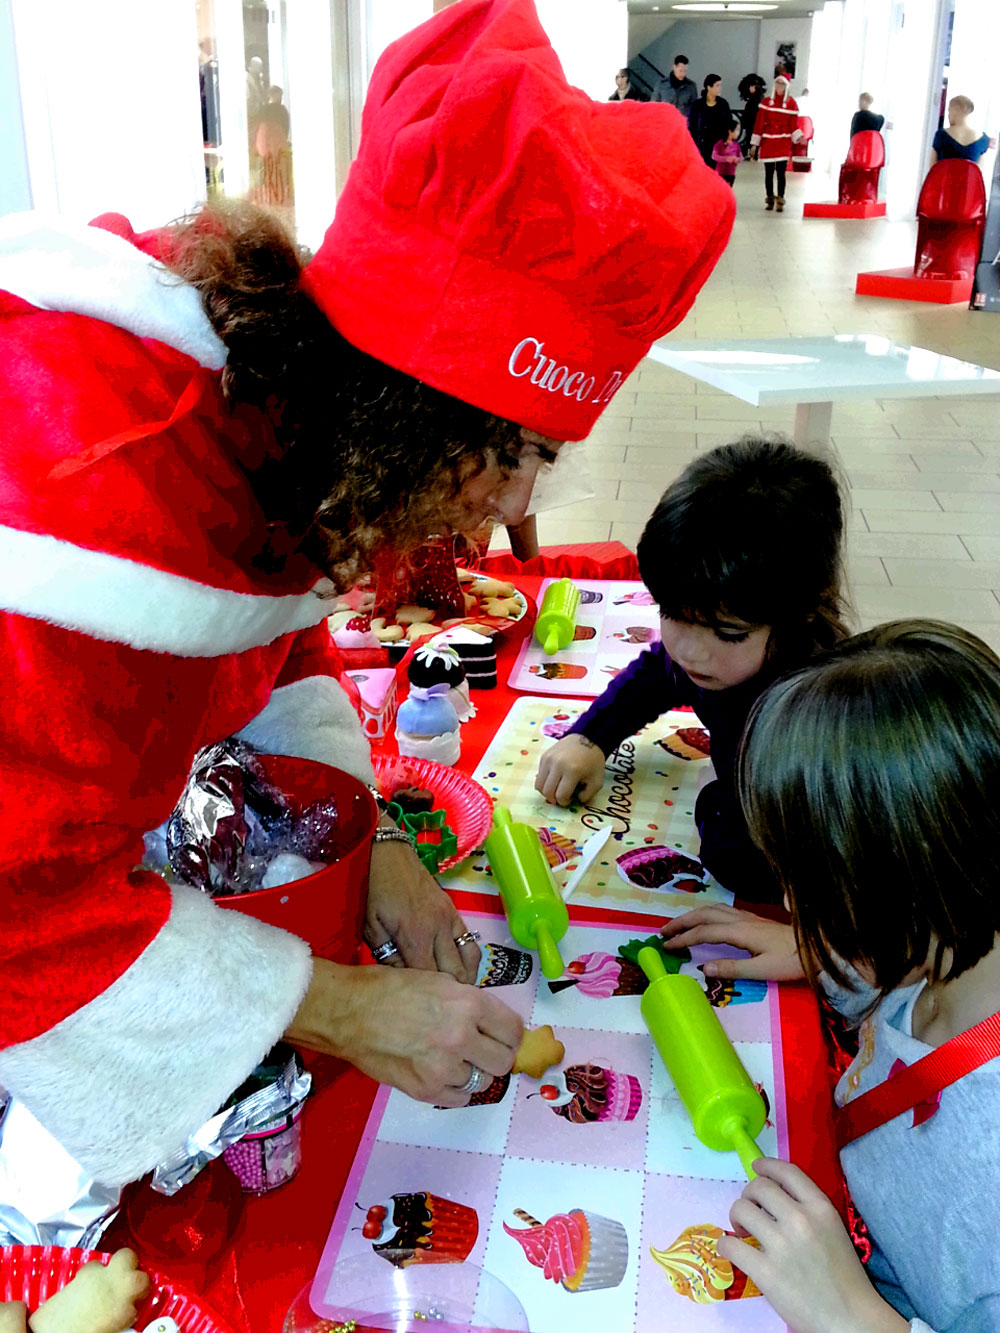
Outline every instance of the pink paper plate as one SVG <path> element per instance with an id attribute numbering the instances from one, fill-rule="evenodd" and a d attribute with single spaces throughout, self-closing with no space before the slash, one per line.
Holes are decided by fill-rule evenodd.
<path id="1" fill-rule="evenodd" d="M 444 808 L 447 823 L 456 834 L 458 845 L 456 855 L 441 862 L 440 870 L 445 871 L 460 863 L 473 851 L 481 846 L 491 827 L 493 808 L 490 796 L 475 780 L 461 771 L 425 759 L 382 755 L 374 757 L 376 781 L 380 791 L 387 799 L 391 799 L 392 791 L 402 786 L 414 786 L 430 790 L 435 797 L 435 808 Z"/>
<path id="2" fill-rule="evenodd" d="M 67 1284 L 84 1264 L 93 1259 L 107 1263 L 112 1255 L 104 1252 L 50 1246 L 0 1247 L 0 1301 L 24 1301 L 31 1312 Z M 137 1309 L 136 1328 L 141 1329 L 158 1317 L 172 1317 L 183 1333 L 232 1333 L 231 1329 L 196 1296 L 161 1273 L 144 1268 L 152 1284 L 152 1291 Z"/>

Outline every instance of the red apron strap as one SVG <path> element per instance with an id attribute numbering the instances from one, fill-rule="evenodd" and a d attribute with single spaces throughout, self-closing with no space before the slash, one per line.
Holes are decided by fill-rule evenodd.
<path id="1" fill-rule="evenodd" d="M 990 1060 L 1000 1056 L 1000 1011 L 981 1023 L 949 1040 L 910 1066 L 835 1111 L 835 1131 L 839 1149 L 911 1109 Z"/>

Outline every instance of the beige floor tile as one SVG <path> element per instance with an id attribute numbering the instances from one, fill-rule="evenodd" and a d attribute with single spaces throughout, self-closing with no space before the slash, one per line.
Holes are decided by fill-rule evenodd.
<path id="1" fill-rule="evenodd" d="M 598 486 L 597 493 L 593 498 L 562 506 L 558 510 L 547 511 L 539 517 L 539 521 L 550 514 L 571 522 L 605 522 L 609 524 L 613 521 L 644 522 L 648 516 L 657 497 L 648 495 L 640 499 L 625 499 L 609 498 Z"/>
<path id="2" fill-rule="evenodd" d="M 563 510 L 552 510 L 538 515 L 538 534 L 540 544 L 546 545 L 609 540 L 611 521 L 595 520 L 589 521 L 568 519 L 562 516 Z"/>
<path id="3" fill-rule="evenodd" d="M 854 491 L 922 491 L 930 493 L 933 489 L 925 479 L 925 474 L 920 473 L 909 456 L 904 456 L 910 465 L 908 469 L 902 466 L 891 469 L 875 471 L 849 466 L 843 456 L 843 452 L 838 450 L 838 455 L 845 468 L 848 482 Z"/>
<path id="4" fill-rule="evenodd" d="M 938 586 L 952 588 L 1000 589 L 1000 562 L 992 563 L 984 561 L 905 559 L 886 557 L 881 561 L 893 586 Z"/>
<path id="5" fill-rule="evenodd" d="M 924 452 L 912 451 L 912 457 L 920 470 L 930 472 L 964 472 L 996 475 L 998 463 L 997 456 L 993 455 L 988 456 L 978 451 L 981 446 L 977 443 L 977 452 L 973 454 L 965 451 L 950 453 L 937 450 Z"/>
<path id="6" fill-rule="evenodd" d="M 848 558 L 859 556 L 872 556 L 887 558 L 970 561 L 974 558 L 959 536 L 951 534 L 904 533 L 880 531 L 876 532 L 857 532 L 850 534 L 847 543 Z M 995 556 L 985 555 L 976 558 L 1000 560 L 1000 542 Z"/>
<path id="7" fill-rule="evenodd" d="M 1000 602 L 987 590 L 945 588 L 941 586 L 905 587 L 892 586 L 884 588 L 859 587 L 854 598 L 859 616 L 868 623 L 911 616 L 938 618 L 959 623 L 970 620 L 986 622 L 1000 621 Z"/>
<path id="8" fill-rule="evenodd" d="M 973 622 L 964 622 L 964 627 L 981 639 L 996 652 L 1000 655 L 1000 625 L 988 622 L 979 623 Z"/>
<path id="9" fill-rule="evenodd" d="M 975 458 L 983 456 L 971 439 L 949 441 L 946 455 L 941 454 L 940 441 L 915 439 L 911 436 L 854 437 L 840 434 L 834 429 L 831 436 L 838 447 L 849 451 L 866 452 L 871 458 L 903 454 L 910 455 L 919 467 L 921 459 L 928 460 L 928 467 L 933 467 L 935 459 L 945 457 L 950 459 L 965 455 Z M 871 466 L 883 466 L 880 460 Z"/>
<path id="10" fill-rule="evenodd" d="M 881 532 L 977 535 L 995 533 L 997 526 L 996 516 L 989 514 L 971 514 L 917 511 L 913 510 L 865 508 L 863 512 L 870 531 Z"/>
<path id="11" fill-rule="evenodd" d="M 995 516 L 998 531 L 1000 531 L 1000 490 L 991 490 L 983 492 L 963 491 L 935 491 L 934 493 L 943 510 L 947 512 L 976 513 L 989 513 Z"/>
<path id="12" fill-rule="evenodd" d="M 885 566 L 882 560 L 876 557 L 857 556 L 846 560 L 848 585 L 852 589 L 873 586 L 888 586 L 890 582 Z"/>
<path id="13" fill-rule="evenodd" d="M 1000 492 L 1000 467 L 996 472 L 990 473 L 983 472 L 933 471 L 918 470 L 921 486 L 925 486 L 936 493 L 943 491 L 962 492 L 975 492 L 986 494 Z"/>
<path id="14" fill-rule="evenodd" d="M 875 452 L 868 448 L 859 449 L 842 441 L 834 446 L 842 466 L 853 477 L 856 473 L 862 476 L 873 475 L 887 480 L 889 474 L 894 473 L 912 476 L 919 472 L 911 454 L 904 452 Z M 879 487 L 890 484 L 886 481 L 879 483 Z"/>
<path id="15" fill-rule="evenodd" d="M 867 515 L 871 511 L 881 510 L 904 511 L 940 511 L 940 507 L 931 491 L 927 490 L 899 489 L 877 489 L 851 486 L 853 505 Z"/>
<path id="16" fill-rule="evenodd" d="M 969 552 L 972 559 L 976 561 L 1000 563 L 1000 535 L 963 534 L 961 538 L 963 544 Z"/>

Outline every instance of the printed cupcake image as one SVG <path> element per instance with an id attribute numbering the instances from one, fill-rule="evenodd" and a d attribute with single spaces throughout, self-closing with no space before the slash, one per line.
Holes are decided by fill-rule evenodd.
<path id="1" fill-rule="evenodd" d="M 614 605 L 651 606 L 655 605 L 655 601 L 651 594 L 644 588 L 624 594 L 621 598 L 615 600 Z"/>
<path id="2" fill-rule="evenodd" d="M 575 720 L 571 714 L 564 712 L 560 712 L 544 718 L 541 729 L 542 734 L 553 739 L 561 739 L 569 730 Z"/>
<path id="3" fill-rule="evenodd" d="M 699 1224 L 686 1228 L 672 1245 L 663 1251 L 650 1246 L 651 1256 L 664 1270 L 668 1280 L 675 1291 L 697 1304 L 710 1305 L 718 1302 L 760 1296 L 762 1292 L 745 1273 L 718 1254 L 717 1243 L 725 1235 L 736 1235 L 712 1224 Z"/>
<path id="4" fill-rule="evenodd" d="M 481 947 L 481 956 L 476 985 L 482 988 L 515 985 L 519 985 L 528 981 L 532 973 L 533 964 L 531 955 L 525 951 L 510 947 L 486 942 Z"/>
<path id="5" fill-rule="evenodd" d="M 625 631 L 614 633 L 613 637 L 630 644 L 640 644 L 652 642 L 656 636 L 655 630 L 647 626 L 628 626 Z"/>
<path id="6" fill-rule="evenodd" d="M 686 727 L 677 730 L 666 737 L 659 739 L 656 743 L 673 755 L 686 760 L 698 760 L 710 757 L 710 739 L 707 731 L 700 727 Z"/>
<path id="7" fill-rule="evenodd" d="M 574 630 L 573 640 L 577 642 L 582 641 L 589 641 L 596 637 L 596 628 L 592 626 L 582 625 L 577 625 Z"/>
<path id="8" fill-rule="evenodd" d="M 565 1070 L 548 1074 L 537 1095 L 546 1101 L 555 1114 L 574 1124 L 625 1122 L 634 1120 L 642 1104 L 642 1089 L 638 1078 L 633 1075 L 619 1073 L 605 1067 L 589 1063 L 568 1066 Z"/>
<path id="9" fill-rule="evenodd" d="M 708 877 L 700 861 L 677 850 L 661 845 L 650 845 L 625 852 L 616 859 L 618 873 L 625 882 L 635 887 L 676 892 L 704 893 L 708 886 Z"/>
<path id="10" fill-rule="evenodd" d="M 700 979 L 705 988 L 710 1004 L 716 1008 L 724 1008 L 731 1005 L 755 1003 L 762 1001 L 767 998 L 767 983 L 763 981 L 740 979 L 736 980 L 713 977 L 706 977 L 702 974 Z"/>
<path id="11" fill-rule="evenodd" d="M 502 1101 L 508 1090 L 511 1079 L 511 1074 L 504 1074 L 494 1078 L 488 1086 L 481 1091 L 472 1095 L 466 1107 L 455 1108 L 436 1106 L 435 1110 L 450 1111 L 463 1110 L 471 1107 L 495 1105 Z"/>
<path id="12" fill-rule="evenodd" d="M 579 854 L 581 849 L 573 839 L 558 833 L 543 825 L 537 830 L 548 864 L 554 868 L 568 861 Z"/>
<path id="13" fill-rule="evenodd" d="M 534 664 L 528 667 L 529 673 L 547 679 L 583 679 L 587 674 L 587 667 L 577 664 L 557 662 L 548 662 L 541 664 Z"/>
<path id="14" fill-rule="evenodd" d="M 580 589 L 580 605 L 594 605 L 603 601 L 603 592 L 592 589 Z"/>
<path id="15" fill-rule="evenodd" d="M 575 1209 L 566 1214 L 556 1214 L 543 1224 L 522 1209 L 516 1209 L 514 1216 L 527 1224 L 527 1230 L 515 1229 L 503 1223 L 504 1231 L 518 1242 L 530 1264 L 540 1269 L 546 1279 L 561 1285 L 568 1292 L 579 1293 L 616 1287 L 622 1282 L 628 1265 L 628 1238 L 623 1224 L 587 1210 Z"/>
<path id="16" fill-rule="evenodd" d="M 664 950 L 662 936 L 654 935 L 642 940 L 631 940 L 619 948 L 617 956 L 598 951 L 587 953 L 570 961 L 566 966 L 564 978 L 548 983 L 550 991 L 555 994 L 573 987 L 579 993 L 595 999 L 606 999 L 614 996 L 641 995 L 648 986 L 648 981 L 637 960 L 639 950 L 647 946 L 655 948 L 660 952 L 667 972 L 677 972 L 690 957 L 688 950 Z"/>
<path id="17" fill-rule="evenodd" d="M 395 1267 L 402 1268 L 414 1264 L 443 1264 L 464 1262 L 475 1245 L 479 1228 L 478 1216 L 474 1208 L 425 1192 L 395 1194 L 368 1208 L 362 1234 L 372 1245 L 373 1251 Z"/>

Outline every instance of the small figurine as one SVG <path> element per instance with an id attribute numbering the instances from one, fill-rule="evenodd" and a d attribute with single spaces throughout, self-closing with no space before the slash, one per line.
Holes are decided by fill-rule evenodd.
<path id="1" fill-rule="evenodd" d="M 404 756 L 424 758 L 449 766 L 457 762 L 460 752 L 459 714 L 451 701 L 452 685 L 448 677 L 454 674 L 454 666 L 461 668 L 456 656 L 428 646 L 418 650 L 409 664 L 408 675 L 411 684 L 409 698 L 398 708 L 396 732 L 399 753 Z M 450 656 L 456 658 L 453 665 Z"/>
<path id="2" fill-rule="evenodd" d="M 457 650 L 447 642 L 433 640 L 418 649 L 408 667 L 408 675 L 411 685 L 427 688 L 445 683 L 449 688 L 446 696 L 455 709 L 460 722 L 465 722 L 475 715 L 477 709 L 471 702 L 465 670 Z"/>

